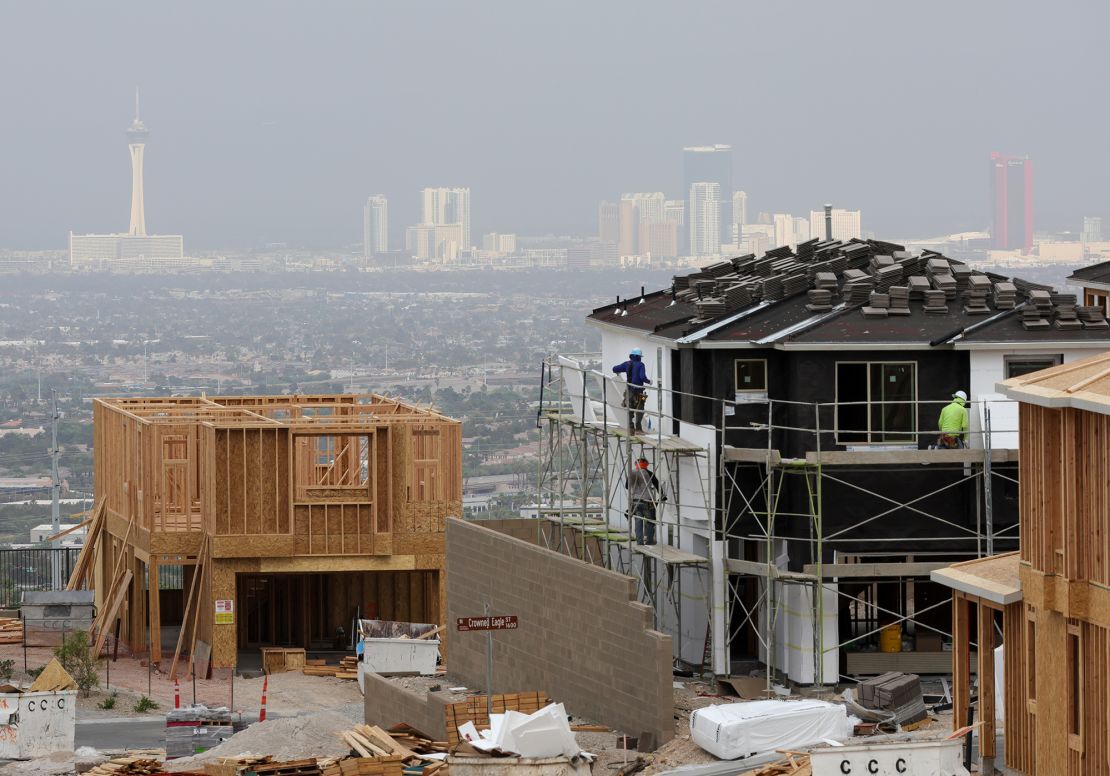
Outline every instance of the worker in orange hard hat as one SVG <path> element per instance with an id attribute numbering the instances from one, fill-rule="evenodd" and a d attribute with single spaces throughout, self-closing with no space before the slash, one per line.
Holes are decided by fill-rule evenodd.
<path id="1" fill-rule="evenodd" d="M 629 490 L 630 512 L 635 518 L 635 537 L 638 545 L 655 545 L 656 517 L 655 497 L 657 493 L 661 502 L 667 500 L 662 495 L 657 479 L 648 467 L 647 458 L 640 457 L 629 474 L 627 482 Z"/>

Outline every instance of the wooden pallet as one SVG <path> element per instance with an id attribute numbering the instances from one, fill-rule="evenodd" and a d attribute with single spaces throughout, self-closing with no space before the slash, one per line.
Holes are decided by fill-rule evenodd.
<path id="1" fill-rule="evenodd" d="M 301 670 L 304 675 L 333 677 L 342 679 L 357 680 L 358 661 L 356 655 L 345 656 L 338 665 L 328 665 L 324 660 L 318 659 L 307 660 Z"/>
<path id="2" fill-rule="evenodd" d="M 471 697 L 464 701 L 444 706 L 449 747 L 453 749 L 459 742 L 458 726 L 472 721 L 478 729 L 489 728 L 486 695 L 480 695 Z M 548 705 L 549 701 L 544 692 L 527 692 L 523 693 L 500 694 L 492 696 L 492 713 L 504 713 L 510 709 L 526 714 L 531 714 Z"/>
<path id="3" fill-rule="evenodd" d="M 404 766 L 401 756 L 394 756 L 382 757 L 352 757 L 336 761 L 323 770 L 323 776 L 401 776 Z"/>
<path id="4" fill-rule="evenodd" d="M 251 771 L 258 776 L 320 776 L 321 769 L 315 758 L 277 762 L 270 762 L 253 766 Z"/>

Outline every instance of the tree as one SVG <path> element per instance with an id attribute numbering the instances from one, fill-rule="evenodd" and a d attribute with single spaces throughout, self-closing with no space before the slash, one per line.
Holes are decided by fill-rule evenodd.
<path id="1" fill-rule="evenodd" d="M 88 697 L 92 688 L 99 685 L 96 659 L 92 652 L 88 632 L 81 630 L 77 630 L 65 637 L 60 646 L 55 649 L 54 653 L 63 667 L 73 678 L 83 696 Z"/>

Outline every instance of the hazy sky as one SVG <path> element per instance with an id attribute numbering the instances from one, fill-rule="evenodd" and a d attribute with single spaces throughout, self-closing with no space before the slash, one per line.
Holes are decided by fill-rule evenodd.
<path id="1" fill-rule="evenodd" d="M 416 219 L 418 189 L 429 184 L 471 186 L 473 231 L 594 232 L 597 201 L 627 191 L 661 190 L 680 197 L 682 145 L 728 143 L 734 146 L 736 186 L 749 192 L 749 211 L 804 213 L 826 201 L 864 212 L 864 228 L 887 238 L 925 235 L 987 226 L 987 155 L 992 150 L 1029 154 L 1035 159 L 1037 227 L 1079 229 L 1082 215 L 1110 215 L 1110 156 L 1107 152 L 1110 3 L 982 0 L 767 2 L 458 0 L 441 2 L 50 2 L 0 0 L 0 247 L 64 248 L 67 231 L 119 231 L 128 226 L 130 176 L 126 140 L 135 84 L 142 88 L 142 116 L 148 126 L 146 201 L 148 230 L 185 234 L 187 250 L 283 241 L 335 247 L 361 240 L 361 205 L 369 193 L 389 196 L 394 232 Z"/>

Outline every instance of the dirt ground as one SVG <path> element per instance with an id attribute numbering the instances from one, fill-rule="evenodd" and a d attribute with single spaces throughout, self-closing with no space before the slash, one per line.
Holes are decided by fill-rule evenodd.
<path id="1" fill-rule="evenodd" d="M 147 713 L 161 714 L 174 707 L 174 682 L 164 673 L 148 668 L 145 660 L 121 657 L 109 665 L 107 660 L 98 661 L 100 685 L 89 699 L 79 699 L 78 712 L 81 718 L 136 715 L 134 706 L 141 696 L 148 695 L 159 707 Z M 276 716 L 289 716 L 363 701 L 356 681 L 306 676 L 297 672 L 270 675 L 267 696 L 267 713 Z M 232 677 L 226 671 L 212 679 L 195 681 L 195 701 L 213 707 L 227 706 L 234 712 L 257 714 L 261 704 L 263 678 Z M 27 682 L 31 679 L 24 671 L 24 649 L 17 645 L 0 645 L 0 660 L 15 660 L 16 682 Z M 46 665 L 54 655 L 50 647 L 27 648 L 27 668 L 32 669 Z M 188 678 L 180 680 L 181 705 L 191 705 L 194 700 L 194 683 Z M 105 710 L 98 707 L 113 692 L 118 694 L 114 708 Z"/>
<path id="2" fill-rule="evenodd" d="M 325 737 L 335 749 L 334 734 L 362 720 L 362 697 L 356 681 L 306 676 L 297 672 L 270 675 L 268 686 L 267 711 L 276 721 L 312 729 L 312 736 L 298 737 L 285 732 L 282 724 L 263 728 L 253 726 L 227 742 L 229 752 L 246 746 L 260 754 L 270 750 L 296 756 L 320 756 L 325 753 L 306 751 Z M 711 705 L 740 702 L 739 698 L 721 693 L 715 684 L 675 677 L 674 700 L 675 737 L 652 753 L 644 754 L 622 747 L 623 731 L 575 733 L 581 748 L 598 756 L 592 770 L 596 774 L 610 774 L 640 755 L 650 760 L 644 774 L 657 774 L 677 767 L 712 763 L 718 760 L 689 740 L 689 717 L 693 710 Z M 134 708 L 140 697 L 149 695 L 159 706 L 146 714 L 163 714 L 174 705 L 174 683 L 165 674 L 148 668 L 144 660 L 120 657 L 116 662 L 100 661 L 100 687 L 78 703 L 78 719 L 139 715 Z M 196 701 L 211 706 L 228 706 L 234 712 L 257 715 L 261 701 L 263 678 L 232 678 L 227 671 L 220 677 L 195 682 Z M 428 677 L 396 677 L 391 680 L 412 691 L 452 691 L 457 701 L 481 690 L 464 687 L 450 676 Z M 15 660 L 17 683 L 31 680 L 23 670 L 24 653 L 20 646 L 0 645 L 0 659 Z M 37 647 L 27 649 L 27 668 L 42 667 L 52 658 L 51 648 Z M 913 736 L 929 736 L 951 728 L 950 714 L 937 720 Z M 194 685 L 190 679 L 180 684 L 182 706 L 193 702 Z M 69 773 L 64 762 L 42 762 L 42 773 Z M 106 697 L 116 694 L 114 708 L 101 709 Z M 23 776 L 17 765 L 15 772 L 0 768 L 0 776 Z M 597 721 L 573 717 L 571 724 L 589 724 Z M 305 752 L 294 752 L 303 738 Z M 281 717 L 299 717 L 295 719 L 277 720 Z"/>

